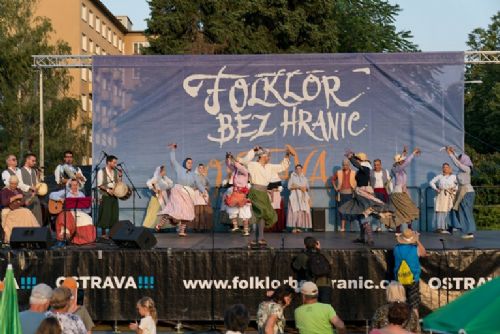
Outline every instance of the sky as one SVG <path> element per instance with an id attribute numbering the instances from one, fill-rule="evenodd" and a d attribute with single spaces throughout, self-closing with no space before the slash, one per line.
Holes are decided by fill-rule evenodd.
<path id="1" fill-rule="evenodd" d="M 387 0 L 393 4 L 399 4 L 403 11 L 396 18 L 396 26 L 398 30 L 410 30 L 414 36 L 412 41 L 417 44 L 422 51 L 460 51 L 467 50 L 466 42 L 469 34 L 472 30 L 478 27 L 486 28 L 491 22 L 491 18 L 500 8 L 500 2 L 496 0 Z M 145 20 L 149 15 L 149 6 L 146 0 L 100 0 L 116 15 L 128 15 L 132 21 L 134 30 L 142 30 L 146 28 Z"/>

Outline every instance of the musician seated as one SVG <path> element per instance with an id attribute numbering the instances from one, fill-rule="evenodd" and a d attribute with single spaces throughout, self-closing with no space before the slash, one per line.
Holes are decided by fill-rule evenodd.
<path id="1" fill-rule="evenodd" d="M 2 226 L 5 232 L 4 239 L 6 243 L 9 242 L 12 229 L 15 227 L 40 227 L 35 217 L 32 212 L 23 206 L 27 206 L 32 198 L 25 199 L 22 191 L 18 188 L 19 180 L 16 175 L 10 176 L 8 185 L 0 192 L 0 197 L 3 208 L 4 207 L 1 213 L 2 221 Z"/>
<path id="2" fill-rule="evenodd" d="M 64 189 L 50 193 L 49 198 L 50 200 L 64 202 L 65 198 L 81 198 L 85 197 L 84 193 L 79 190 L 80 186 L 80 182 L 76 179 L 72 179 L 69 181 L 68 188 Z M 82 210 L 83 211 L 89 213 L 90 213 L 90 208 Z"/>

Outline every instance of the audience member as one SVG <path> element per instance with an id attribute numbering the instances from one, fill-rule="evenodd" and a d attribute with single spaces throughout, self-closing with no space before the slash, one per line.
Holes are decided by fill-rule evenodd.
<path id="1" fill-rule="evenodd" d="M 156 324 L 158 319 L 154 301 L 149 297 L 142 297 L 137 303 L 137 311 L 142 317 L 138 325 L 137 322 L 129 324 L 129 328 L 139 334 L 156 334 Z"/>
<path id="2" fill-rule="evenodd" d="M 62 329 L 62 334 L 86 334 L 87 332 L 84 324 L 80 318 L 76 315 L 69 313 L 70 303 L 72 296 L 71 292 L 68 288 L 64 287 L 59 287 L 54 290 L 50 302 L 51 310 L 46 313 L 46 317 L 56 317 Z"/>
<path id="3" fill-rule="evenodd" d="M 330 304 L 318 303 L 318 287 L 312 282 L 305 282 L 302 286 L 301 290 L 303 305 L 299 307 L 295 310 L 295 322 L 300 334 L 323 334 L 332 333 L 333 331 L 332 324 L 336 329 L 339 334 L 345 333 L 345 327 L 343 322 Z"/>
<path id="4" fill-rule="evenodd" d="M 420 303 L 420 291 L 419 284 L 421 269 L 419 258 L 426 255 L 426 251 L 419 239 L 419 234 L 411 229 L 405 229 L 402 234 L 397 236 L 397 244 L 394 248 L 393 252 L 395 261 L 394 273 L 395 279 L 401 283 L 404 286 L 408 303 L 417 314 Z"/>
<path id="5" fill-rule="evenodd" d="M 370 331 L 370 334 L 410 334 L 413 333 L 403 328 L 403 324 L 408 321 L 411 311 L 409 306 L 406 303 L 396 302 L 391 304 L 388 311 L 388 318 L 389 324 L 381 329 L 374 329 Z"/>
<path id="6" fill-rule="evenodd" d="M 318 301 L 321 303 L 331 304 L 332 289 L 330 277 L 331 267 L 329 259 L 321 252 L 321 247 L 320 242 L 313 237 L 309 236 L 304 238 L 304 242 L 305 250 L 294 258 L 292 262 L 292 268 L 296 274 L 296 278 L 298 282 L 307 281 L 314 282 L 318 287 Z"/>
<path id="7" fill-rule="evenodd" d="M 261 303 L 258 308 L 257 315 L 258 334 L 281 334 L 285 333 L 286 321 L 284 314 L 284 310 L 291 302 L 294 291 L 289 285 L 282 285 L 276 289 L 269 299 Z"/>
<path id="8" fill-rule="evenodd" d="M 40 324 L 36 332 L 36 334 L 63 334 L 62 329 L 57 319 L 53 317 L 48 317 L 50 318 L 45 318 Z M 23 334 L 25 333 L 23 330 Z"/>
<path id="9" fill-rule="evenodd" d="M 226 334 L 243 334 L 247 328 L 250 321 L 249 312 L 243 304 L 235 304 L 226 309 L 224 316 L 224 322 L 226 330 Z"/>
<path id="10" fill-rule="evenodd" d="M 39 326 L 45 318 L 45 313 L 49 307 L 51 298 L 53 293 L 52 288 L 47 285 L 42 283 L 37 285 L 32 289 L 29 301 L 30 305 L 29 309 L 20 313 L 20 320 L 23 334 L 35 334 Z"/>
<path id="11" fill-rule="evenodd" d="M 61 286 L 68 288 L 72 294 L 72 298 L 70 302 L 70 306 L 68 312 L 79 316 L 84 324 L 88 334 L 90 334 L 94 325 L 93 321 L 84 305 L 78 305 L 77 294 L 78 296 L 78 285 L 76 280 L 71 277 L 67 277 L 63 282 Z"/>
<path id="12" fill-rule="evenodd" d="M 382 328 L 389 325 L 388 315 L 390 306 L 395 302 L 406 303 L 406 297 L 404 288 L 402 284 L 393 280 L 387 287 L 386 292 L 387 304 L 383 305 L 376 310 L 372 319 L 371 328 L 373 329 L 378 328 Z M 405 323 L 401 324 L 403 328 L 411 332 L 420 333 L 420 328 L 419 319 L 417 313 L 413 310 L 412 310 L 408 319 Z"/>

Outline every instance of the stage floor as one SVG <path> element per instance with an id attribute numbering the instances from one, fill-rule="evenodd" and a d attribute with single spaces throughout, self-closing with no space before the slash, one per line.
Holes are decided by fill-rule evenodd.
<path id="1" fill-rule="evenodd" d="M 190 233 L 186 238 L 180 238 L 174 233 L 156 233 L 157 243 L 156 248 L 162 249 L 187 250 L 205 250 L 212 249 L 212 244 L 217 249 L 246 249 L 248 244 L 254 237 L 243 237 L 238 233 L 214 233 L 214 241 L 211 233 Z M 322 249 L 347 249 L 351 250 L 367 248 L 367 246 L 351 242 L 358 236 L 358 232 L 316 232 L 295 234 L 284 232 L 286 233 L 266 233 L 265 237 L 270 248 L 277 249 L 281 248 L 290 249 L 303 249 L 303 239 L 307 236 L 313 236 L 320 241 Z M 500 249 L 500 231 L 478 231 L 473 239 L 462 239 L 459 234 L 448 235 L 433 233 L 421 233 L 420 239 L 427 250 L 443 250 L 443 239 L 445 249 L 449 250 L 476 249 Z M 392 249 L 395 244 L 395 234 L 390 232 L 374 233 L 375 246 L 371 249 Z M 117 246 L 99 242 L 97 244 L 77 247 L 73 246 L 67 247 L 73 249 L 109 249 Z"/>

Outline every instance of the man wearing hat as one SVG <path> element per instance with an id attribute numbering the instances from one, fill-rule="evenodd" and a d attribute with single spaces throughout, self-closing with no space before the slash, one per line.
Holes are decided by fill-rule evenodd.
<path id="1" fill-rule="evenodd" d="M 258 225 L 258 245 L 264 247 L 268 245 L 264 238 L 264 226 L 270 227 L 277 222 L 277 216 L 276 212 L 273 208 L 267 190 L 267 188 L 274 175 L 288 170 L 290 163 L 289 159 L 290 153 L 287 149 L 285 156 L 280 164 L 270 164 L 270 151 L 257 146 L 250 150 L 247 154 L 241 161 L 242 165 L 246 165 L 251 177 L 251 188 L 248 197 L 252 203 L 252 213 L 254 218 Z M 256 156 L 258 161 L 252 161 Z"/>
<path id="2" fill-rule="evenodd" d="M 41 283 L 33 287 L 29 301 L 30 305 L 29 309 L 20 313 L 19 315 L 23 334 L 35 334 L 41 322 L 46 318 L 45 313 L 48 309 L 50 304 L 50 300 L 53 292 L 52 288 L 45 284 Z"/>
<path id="3" fill-rule="evenodd" d="M 324 334 L 333 332 L 333 325 L 339 334 L 345 333 L 345 326 L 343 321 L 336 313 L 333 307 L 329 304 L 318 303 L 318 288 L 314 282 L 306 282 L 302 285 L 301 290 L 303 305 L 297 308 L 294 314 L 296 326 L 298 329 L 300 334 Z"/>
<path id="4" fill-rule="evenodd" d="M 400 233 L 402 224 L 407 224 L 410 229 L 412 221 L 419 218 L 419 209 L 413 202 L 408 192 L 407 185 L 407 176 L 406 169 L 410 164 L 414 157 L 420 155 L 420 148 L 415 148 L 410 156 L 406 156 L 407 152 L 407 147 L 405 146 L 402 154 L 396 154 L 394 158 L 394 164 L 391 170 L 391 172 L 394 177 L 394 188 L 390 197 L 391 202 L 395 209 L 395 217 L 394 221 L 396 225 L 396 233 Z"/>
<path id="5" fill-rule="evenodd" d="M 87 331 L 90 332 L 94 326 L 93 321 L 84 305 L 77 305 L 78 299 L 77 301 L 78 286 L 77 281 L 71 277 L 67 277 L 63 282 L 61 286 L 67 288 L 71 291 L 72 297 L 69 308 L 67 312 L 76 315 L 81 319 L 84 324 Z"/>
<path id="6" fill-rule="evenodd" d="M 406 228 L 402 234 L 396 237 L 397 243 L 393 252 L 395 260 L 394 272 L 395 280 L 399 281 L 404 286 L 408 304 L 418 313 L 418 309 L 420 302 L 419 280 L 421 272 L 421 268 L 419 258 L 426 255 L 426 250 L 419 240 L 419 234 L 413 230 Z"/>

